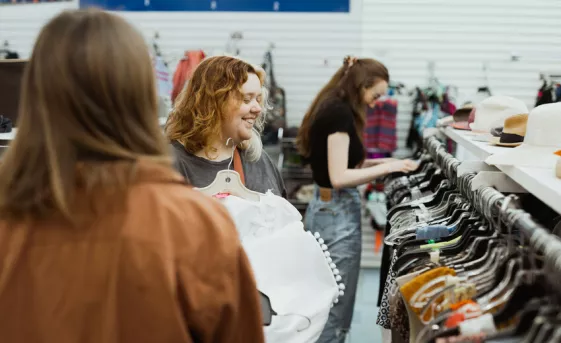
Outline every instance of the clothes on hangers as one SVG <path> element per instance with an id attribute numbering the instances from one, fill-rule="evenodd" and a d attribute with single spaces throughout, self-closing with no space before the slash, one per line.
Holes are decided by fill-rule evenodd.
<path id="1" fill-rule="evenodd" d="M 155 72 L 158 96 L 158 118 L 167 118 L 171 110 L 170 106 L 171 106 L 170 98 L 173 89 L 172 78 L 169 70 L 167 64 L 161 56 L 157 55 L 152 58 L 153 67 Z"/>
<path id="2" fill-rule="evenodd" d="M 179 62 L 174 73 L 173 78 L 173 87 L 171 97 L 173 103 L 177 97 L 185 87 L 187 82 L 191 77 L 195 69 L 202 61 L 207 55 L 201 50 L 194 50 L 192 51 L 186 51 L 183 58 Z"/>
<path id="3" fill-rule="evenodd" d="M 535 107 L 545 104 L 556 102 L 555 98 L 556 96 L 556 91 L 555 86 L 544 81 L 538 92 L 536 100 Z"/>
<path id="4" fill-rule="evenodd" d="M 473 342 L 504 341 L 509 338 L 514 342 L 550 342 L 542 339 L 536 340 L 529 327 L 537 316 L 535 308 L 547 315 L 540 306 L 550 304 L 559 313 L 561 304 L 551 301 L 553 294 L 549 290 L 543 268 L 543 258 L 515 231 L 513 213 L 521 217 L 528 213 L 546 223 L 558 216 L 530 196 L 523 198 L 519 205 L 529 212 L 500 209 L 508 198 L 491 188 L 472 193 L 471 182 L 475 174 L 456 176 L 460 162 L 447 153 L 441 144 L 433 137 L 424 142 L 432 142 L 432 150 L 421 153 L 419 170 L 411 174 L 395 173 L 384 178 L 389 210 L 384 250 L 389 258 L 382 260 L 382 270 L 386 270 L 377 323 L 392 335 L 385 335 L 386 342 Z M 541 334 L 551 338 L 553 330 L 546 331 L 539 329 Z M 556 317 L 549 315 L 549 323 L 556 323 Z M 559 224 L 547 223 L 550 229 Z M 436 160 L 432 155 L 441 156 Z"/>
<path id="5" fill-rule="evenodd" d="M 272 108 L 267 113 L 267 120 L 264 127 L 262 139 L 264 144 L 276 144 L 278 141 L 278 130 L 281 128 L 285 128 L 286 124 L 286 94 L 284 89 L 277 84 L 273 68 L 273 60 L 271 51 L 267 51 L 265 54 L 262 66 L 266 73 L 265 86 L 269 91 L 269 101 Z"/>
<path id="6" fill-rule="evenodd" d="M 456 106 L 451 100 L 448 93 L 447 92 L 443 94 L 441 106 L 441 111 L 449 115 L 453 115 L 456 111 Z"/>
<path id="7" fill-rule="evenodd" d="M 152 58 L 153 66 L 155 71 L 157 84 L 158 94 L 165 97 L 170 97 L 173 89 L 172 78 L 169 70 L 164 60 L 161 56 L 155 56 Z"/>
<path id="8" fill-rule="evenodd" d="M 415 128 L 418 132 L 420 137 L 425 129 L 437 127 L 437 121 L 445 116 L 452 115 L 456 109 L 456 105 L 451 102 L 447 93 L 447 88 L 443 90 L 440 86 L 435 90 L 430 89 L 422 92 L 426 92 L 427 106 L 414 121 Z"/>
<path id="9" fill-rule="evenodd" d="M 9 50 L 0 50 L 0 59 L 4 59 L 8 60 L 12 59 L 18 59 L 20 58 L 19 54 L 15 51 Z"/>
<path id="10" fill-rule="evenodd" d="M 243 246 L 254 272 L 258 289 L 269 297 L 274 310 L 278 315 L 274 316 L 270 326 L 265 327 L 266 341 L 270 343 L 304 343 L 315 342 L 321 334 L 327 320 L 331 307 L 344 292 L 344 285 L 339 283 L 340 277 L 334 274 L 336 267 L 331 260 L 327 248 L 320 237 L 315 238 L 310 232 L 304 231 L 301 213 L 285 199 L 267 191 L 258 202 L 247 200 L 234 196 L 228 196 L 220 199 L 234 220 Z"/>
<path id="11" fill-rule="evenodd" d="M 397 148 L 397 135 L 396 130 L 398 101 L 394 98 L 388 97 L 384 99 L 376 101 L 374 108 L 367 107 L 364 134 L 364 145 L 369 158 L 375 158 L 370 156 L 378 153 L 382 157 L 391 157 L 386 155 L 393 153 Z"/>
<path id="12" fill-rule="evenodd" d="M 448 92 L 450 87 L 445 87 L 439 86 L 434 88 L 422 89 L 417 86 L 414 93 L 413 106 L 413 110 L 411 122 L 406 142 L 406 146 L 411 149 L 416 149 L 422 146 L 423 142 L 422 133 L 426 128 L 432 128 L 437 127 L 438 120 L 446 116 L 451 115 L 456 111 L 456 105 L 450 98 Z"/>
<path id="13" fill-rule="evenodd" d="M 409 130 L 406 142 L 406 146 L 410 149 L 416 149 L 422 147 L 423 142 L 422 137 L 418 130 L 416 130 L 415 125 L 421 113 L 428 110 L 429 106 L 427 98 L 420 88 L 416 87 L 415 91 L 415 95 L 413 101 L 413 109 L 411 121 Z"/>

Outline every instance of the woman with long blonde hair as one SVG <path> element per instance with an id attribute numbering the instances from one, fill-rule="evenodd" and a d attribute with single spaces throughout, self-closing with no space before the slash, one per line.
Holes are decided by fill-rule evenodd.
<path id="1" fill-rule="evenodd" d="M 0 168 L 0 289 L 0 330 L 2 341 L 14 343 L 40 342 L 51 343 L 80 342 L 84 343 L 163 342 L 264 342 L 258 294 L 252 272 L 232 221 L 224 208 L 216 202 L 185 185 L 184 179 L 174 171 L 167 143 L 158 125 L 154 74 L 147 48 L 141 35 L 120 17 L 96 9 L 61 12 L 40 31 L 24 76 L 17 137 L 4 156 Z"/>

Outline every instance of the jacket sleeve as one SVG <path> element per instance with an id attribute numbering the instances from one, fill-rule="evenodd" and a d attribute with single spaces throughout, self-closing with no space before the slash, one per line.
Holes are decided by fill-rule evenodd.
<path id="1" fill-rule="evenodd" d="M 253 273 L 247 257 L 244 251 L 240 248 L 239 259 L 239 265 L 237 283 L 237 294 L 234 305 L 236 315 L 231 318 L 225 317 L 224 322 L 220 327 L 224 330 L 222 337 L 216 342 L 247 342 L 264 343 L 264 329 L 259 296 L 253 276 Z"/>
<path id="2" fill-rule="evenodd" d="M 233 222 L 225 208 L 214 200 L 200 199 L 199 208 L 195 215 L 191 216 L 190 225 L 197 225 L 200 229 L 185 240 L 186 245 L 191 245 L 191 253 L 184 253 L 179 265 L 178 288 L 181 309 L 189 332 L 194 342 L 209 343 L 264 343 L 264 330 L 259 297 L 252 269 L 248 259 L 238 238 L 238 234 Z M 196 247 L 192 246 L 193 242 L 198 240 Z M 199 220 L 192 219 L 199 216 Z"/>

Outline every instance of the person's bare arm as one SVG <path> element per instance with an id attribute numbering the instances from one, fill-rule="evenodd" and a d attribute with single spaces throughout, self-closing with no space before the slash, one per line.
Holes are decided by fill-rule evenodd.
<path id="1" fill-rule="evenodd" d="M 395 158 L 378 158 L 376 159 L 366 159 L 361 166 L 362 168 L 366 168 L 381 164 L 382 164 L 399 160 Z"/>
<path id="2" fill-rule="evenodd" d="M 408 160 L 397 160 L 392 162 L 384 163 L 365 168 L 357 169 L 350 169 L 347 167 L 348 163 L 348 152 L 350 141 L 348 133 L 334 133 L 328 136 L 328 170 L 331 183 L 334 188 L 340 188 L 353 187 L 370 182 L 380 177 L 395 171 L 412 171 L 416 169 L 416 164 Z"/>

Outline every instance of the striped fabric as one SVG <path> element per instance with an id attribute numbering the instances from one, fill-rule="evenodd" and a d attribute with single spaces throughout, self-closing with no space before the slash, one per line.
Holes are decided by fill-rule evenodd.
<path id="1" fill-rule="evenodd" d="M 374 108 L 367 108 L 366 120 L 364 132 L 364 144 L 368 153 L 376 153 L 380 152 L 385 153 L 393 153 L 397 148 L 396 120 L 397 112 L 397 100 L 392 98 L 385 98 L 387 99 L 377 101 Z"/>

